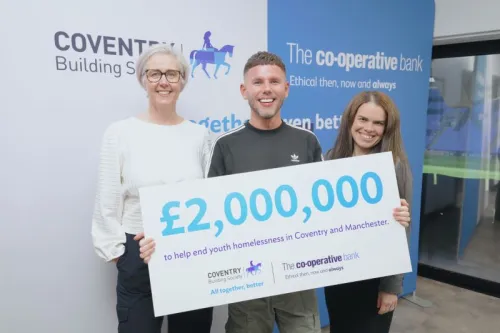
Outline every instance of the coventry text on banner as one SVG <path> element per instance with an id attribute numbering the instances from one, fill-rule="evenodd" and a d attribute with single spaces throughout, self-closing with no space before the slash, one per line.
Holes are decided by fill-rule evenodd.
<path id="1" fill-rule="evenodd" d="M 391 153 L 380 153 L 366 156 L 280 168 L 256 172 L 168 184 L 141 189 L 140 194 L 146 236 L 155 238 L 157 246 L 149 266 L 155 312 L 157 316 L 262 297 L 365 279 L 409 272 L 411 268 L 408 245 L 404 228 L 393 219 L 392 212 L 400 203 L 393 162 Z"/>

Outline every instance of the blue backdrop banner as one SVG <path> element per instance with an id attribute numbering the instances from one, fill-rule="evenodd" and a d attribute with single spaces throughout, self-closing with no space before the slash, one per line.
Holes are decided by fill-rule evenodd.
<path id="1" fill-rule="evenodd" d="M 362 90 L 381 90 L 392 97 L 401 112 L 403 141 L 410 161 L 414 179 L 412 210 L 412 228 L 410 244 L 413 271 L 405 277 L 403 294 L 412 293 L 416 288 L 421 188 L 426 132 L 426 114 L 428 99 L 434 19 L 434 1 L 387 0 L 373 1 L 352 0 L 346 1 L 320 0 L 314 1 L 289 0 L 285 4 L 281 1 L 268 1 L 268 50 L 280 55 L 287 66 L 287 74 L 290 84 L 290 94 L 282 110 L 283 117 L 287 122 L 312 129 L 318 137 L 324 153 L 333 146 L 344 109 L 353 96 Z M 319 290 L 322 326 L 329 324 L 322 291 Z"/>

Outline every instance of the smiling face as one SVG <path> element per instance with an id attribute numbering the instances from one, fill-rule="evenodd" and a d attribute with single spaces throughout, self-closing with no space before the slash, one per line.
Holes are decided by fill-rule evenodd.
<path id="1" fill-rule="evenodd" d="M 387 119 L 386 113 L 383 108 L 372 102 L 361 104 L 356 114 L 351 128 L 351 133 L 354 143 L 354 155 L 366 154 L 376 145 L 382 140 L 384 134 L 385 126 Z"/>
<path id="2" fill-rule="evenodd" d="M 263 119 L 269 119 L 280 116 L 279 112 L 284 101 L 288 97 L 289 86 L 285 73 L 278 65 L 258 65 L 249 69 L 245 74 L 244 83 L 240 88 L 242 96 L 247 100 L 252 111 L 255 115 Z"/>
<path id="3" fill-rule="evenodd" d="M 144 83 L 149 99 L 151 105 L 158 107 L 169 105 L 175 105 L 182 89 L 182 85 L 180 71 L 178 64 L 174 56 L 165 54 L 159 54 L 159 53 L 152 56 L 148 61 L 146 65 L 146 71 Z"/>

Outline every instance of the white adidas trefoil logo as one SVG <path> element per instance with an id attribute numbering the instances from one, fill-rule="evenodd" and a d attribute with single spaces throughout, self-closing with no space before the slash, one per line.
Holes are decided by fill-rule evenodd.
<path id="1" fill-rule="evenodd" d="M 299 157 L 297 154 L 293 153 L 291 156 L 290 154 L 291 158 L 291 162 L 295 162 L 296 163 L 300 162 Z"/>

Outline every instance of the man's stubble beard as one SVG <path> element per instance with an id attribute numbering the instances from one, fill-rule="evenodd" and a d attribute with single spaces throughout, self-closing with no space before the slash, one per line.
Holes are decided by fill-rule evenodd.
<path id="1" fill-rule="evenodd" d="M 283 104 L 283 101 L 277 106 L 275 110 L 272 114 L 268 114 L 261 112 L 259 112 L 258 107 L 255 107 L 253 106 L 258 104 L 258 101 L 255 102 L 254 105 L 249 101 L 249 105 L 251 109 L 251 111 L 256 113 L 260 117 L 264 119 L 271 119 L 276 116 L 276 114 L 280 111 Z"/>

